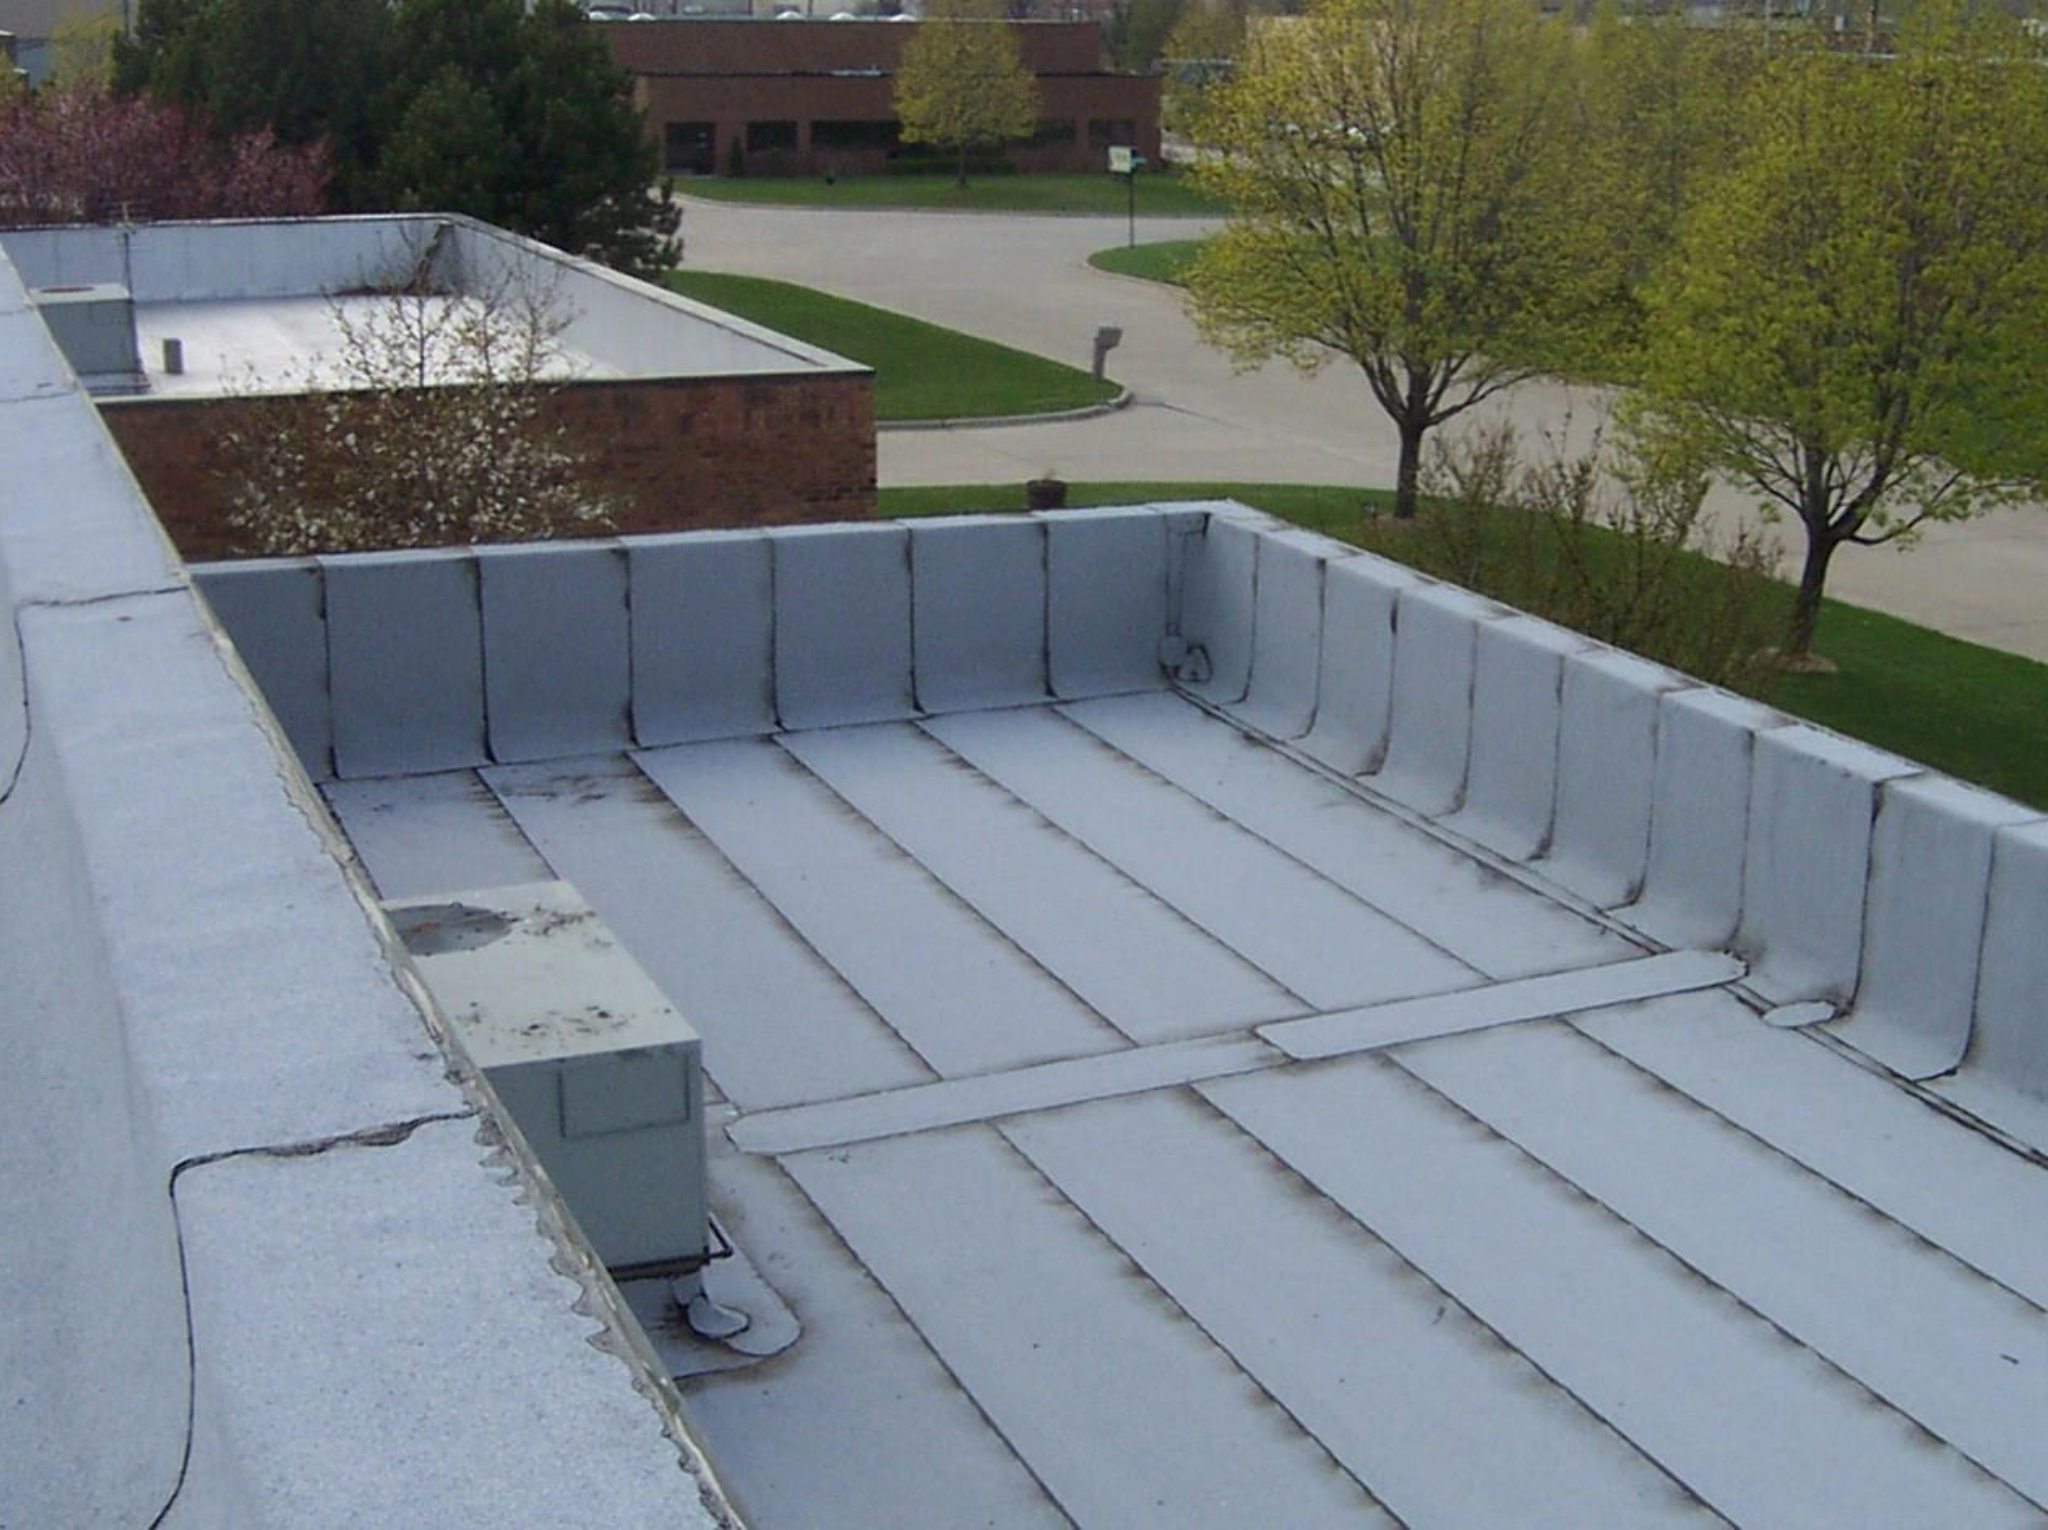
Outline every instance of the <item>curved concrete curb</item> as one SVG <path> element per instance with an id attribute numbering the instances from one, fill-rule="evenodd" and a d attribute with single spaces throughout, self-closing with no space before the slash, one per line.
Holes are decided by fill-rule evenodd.
<path id="1" fill-rule="evenodd" d="M 1102 403 L 1066 410 L 1036 414 L 947 418 L 930 420 L 879 421 L 876 426 L 877 432 L 967 429 L 1066 423 L 1100 417 L 1128 407 L 1136 399 L 1131 389 L 1125 387 L 1115 398 Z"/>

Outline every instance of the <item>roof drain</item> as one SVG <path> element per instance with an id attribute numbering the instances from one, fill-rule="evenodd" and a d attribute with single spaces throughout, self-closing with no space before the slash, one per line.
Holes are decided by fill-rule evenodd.
<path id="1" fill-rule="evenodd" d="M 1205 646 L 1190 643 L 1179 634 L 1168 634 L 1158 644 L 1157 657 L 1163 670 L 1176 682 L 1186 685 L 1200 685 L 1212 679 L 1213 665 Z"/>

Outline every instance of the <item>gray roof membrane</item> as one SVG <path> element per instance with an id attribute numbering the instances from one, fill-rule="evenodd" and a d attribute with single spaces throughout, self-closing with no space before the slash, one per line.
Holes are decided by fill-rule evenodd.
<path id="1" fill-rule="evenodd" d="M 392 899 L 550 876 L 571 882 L 701 1034 L 718 1097 L 710 1175 L 720 1221 L 803 1327 L 785 1353 L 685 1381 L 686 1412 L 740 1513 L 753 1526 L 1858 1526 L 2038 1524 L 2048 1515 L 2048 1118 L 2039 927 L 2048 905 L 2048 825 L 2036 815 L 1230 505 L 618 541 L 523 555 L 514 581 L 471 552 L 226 567 L 201 573 L 257 675 L 333 675 L 327 694 L 273 697 L 377 891 Z M 549 556 L 605 618 L 577 628 L 550 604 Z M 336 636 L 382 629 L 375 663 Z"/>
<path id="2" fill-rule="evenodd" d="M 0 1524 L 13 1528 L 639 1523 L 712 1527 L 722 1511 L 628 1321 L 607 1317 L 616 1297 L 437 1042 L 436 1019 L 340 857 L 342 842 L 141 498 L 92 407 L 47 340 L 3 254 L 0 261 L 0 790 L 0 1449 Z M 326 667 L 306 672 L 322 695 L 294 727 L 325 726 Z"/>

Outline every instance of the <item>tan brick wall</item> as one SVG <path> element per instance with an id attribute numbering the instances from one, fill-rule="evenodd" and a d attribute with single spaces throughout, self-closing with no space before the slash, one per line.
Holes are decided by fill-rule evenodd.
<path id="1" fill-rule="evenodd" d="M 583 382 L 562 388 L 550 398 L 550 412 L 570 423 L 600 479 L 626 503 L 616 530 L 634 532 L 869 518 L 875 510 L 876 462 L 871 377 L 858 374 L 821 377 L 670 379 Z M 225 516 L 229 496 L 215 465 L 214 441 L 232 413 L 250 407 L 240 400 L 103 400 L 101 413 L 155 510 L 184 556 L 198 561 L 245 554 Z"/>

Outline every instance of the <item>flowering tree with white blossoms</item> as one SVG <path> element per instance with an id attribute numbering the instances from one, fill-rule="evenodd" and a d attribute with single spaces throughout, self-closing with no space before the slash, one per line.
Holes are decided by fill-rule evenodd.
<path id="1" fill-rule="evenodd" d="M 550 417 L 548 401 L 560 382 L 572 377 L 559 341 L 568 322 L 550 292 L 507 281 L 478 292 L 447 294 L 418 283 L 333 299 L 330 312 L 341 342 L 334 356 L 306 363 L 287 379 L 256 379 L 237 391 L 233 422 L 216 437 L 216 467 L 230 487 L 229 519 L 251 554 L 278 555 L 529 540 L 606 530 L 616 509 L 564 424 Z"/>

